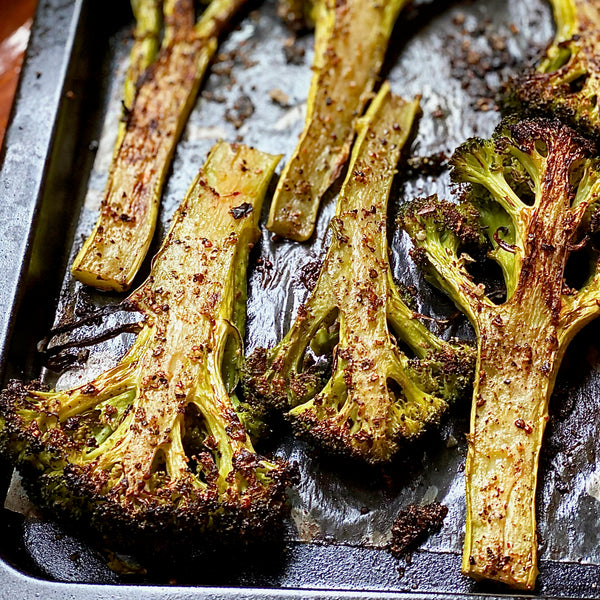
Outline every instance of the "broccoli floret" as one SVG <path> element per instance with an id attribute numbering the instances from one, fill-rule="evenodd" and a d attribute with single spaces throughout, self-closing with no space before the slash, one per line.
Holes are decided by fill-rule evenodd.
<path id="1" fill-rule="evenodd" d="M 284 339 L 271 350 L 259 349 L 248 359 L 244 379 L 247 398 L 284 410 L 299 431 L 330 450 L 374 463 L 389 460 L 398 449 L 400 440 L 416 438 L 429 424 L 437 422 L 450 403 L 470 382 L 474 356 L 469 346 L 444 342 L 430 332 L 402 300 L 391 277 L 386 236 L 386 216 L 388 196 L 401 150 L 410 132 L 418 105 L 417 100 L 409 103 L 391 94 L 386 83 L 367 112 L 354 147 L 347 177 L 340 192 L 336 213 L 331 223 L 332 239 L 315 287 Z M 409 348 L 414 357 L 410 358 L 399 348 L 399 341 Z M 332 353 L 330 368 L 323 357 Z"/>
<path id="2" fill-rule="evenodd" d="M 557 29 L 554 42 L 550 45 L 544 58 L 536 70 L 528 71 L 509 86 L 506 102 L 507 109 L 514 108 L 534 113 L 549 113 L 566 121 L 596 138 L 600 137 L 600 118 L 598 104 L 600 100 L 600 69 L 597 58 L 600 53 L 600 8 L 595 0 L 550 0 L 554 10 Z"/>
<path id="3" fill-rule="evenodd" d="M 245 414 L 234 392 L 242 351 L 239 331 L 244 328 L 248 254 L 259 233 L 257 225 L 265 192 L 279 158 L 239 145 L 219 144 L 214 148 L 175 215 L 170 230 L 154 261 L 149 278 L 127 301 L 146 318 L 134 344 L 117 366 L 82 386 L 65 391 L 41 391 L 15 383 L 2 393 L 0 404 L 0 442 L 2 453 L 9 456 L 23 473 L 32 496 L 62 519 L 75 520 L 100 531 L 109 545 L 156 550 L 203 534 L 221 539 L 255 539 L 275 529 L 285 508 L 285 487 L 289 484 L 290 470 L 286 464 L 257 455 L 243 422 Z"/>
<path id="4" fill-rule="evenodd" d="M 533 589 L 537 574 L 537 540 L 535 520 L 535 494 L 538 462 L 544 428 L 548 418 L 548 403 L 563 353 L 575 333 L 600 313 L 600 274 L 598 270 L 598 254 L 588 249 L 589 274 L 578 290 L 567 286 L 565 279 L 566 260 L 585 245 L 597 227 L 600 176 L 598 160 L 591 160 L 592 144 L 555 119 L 503 120 L 490 140 L 470 139 L 452 157 L 454 181 L 469 184 L 466 199 L 456 206 L 433 198 L 413 202 L 406 210 L 402 220 L 414 243 L 415 253 L 433 281 L 447 293 L 472 322 L 478 337 L 478 355 L 466 467 L 467 523 L 462 572 L 477 579 L 495 579 L 520 588 Z M 506 300 L 496 303 L 488 296 L 486 287 L 471 277 L 470 264 L 483 248 L 500 267 L 506 287 Z"/>

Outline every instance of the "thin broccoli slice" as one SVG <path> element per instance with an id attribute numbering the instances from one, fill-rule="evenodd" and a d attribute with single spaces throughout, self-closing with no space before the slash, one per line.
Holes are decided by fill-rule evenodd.
<path id="1" fill-rule="evenodd" d="M 305 125 L 297 146 L 284 168 L 272 202 L 267 227 L 279 235 L 303 242 L 312 235 L 321 198 L 340 173 L 349 156 L 356 125 L 371 95 L 385 55 L 394 24 L 407 0 L 391 0 L 384 2 L 373 0 L 348 0 L 344 2 L 333 0 L 316 0 L 312 2 L 285 1 L 282 6 L 283 13 L 296 22 L 301 22 L 300 12 L 310 6 L 310 16 L 315 25 L 315 55 Z"/>
<path id="2" fill-rule="evenodd" d="M 103 290 L 125 291 L 129 288 L 147 253 L 155 228 L 162 188 L 169 170 L 175 147 L 192 108 L 202 79 L 217 46 L 218 37 L 229 21 L 246 0 L 211 0 L 196 24 L 194 0 L 163 0 L 162 5 L 164 23 L 162 45 L 154 57 L 157 32 L 160 22 L 155 2 L 140 0 L 133 4 L 137 21 L 136 34 L 149 34 L 148 43 L 136 42 L 132 51 L 130 68 L 124 92 L 125 117 L 121 125 L 98 219 L 93 230 L 75 258 L 71 268 L 72 275 L 84 284 Z M 140 76 L 139 69 L 146 66 Z"/>
<path id="3" fill-rule="evenodd" d="M 147 280 L 127 301 L 146 316 L 142 328 L 132 347 L 118 365 L 87 384 L 65 391 L 42 392 L 14 383 L 2 393 L 0 404 L 0 448 L 24 474 L 29 489 L 42 505 L 65 519 L 75 518 L 102 532 L 110 543 L 142 547 L 147 541 L 153 549 L 176 540 L 191 540 L 199 533 L 253 539 L 275 528 L 285 506 L 285 488 L 290 479 L 286 464 L 257 455 L 241 419 L 240 404 L 232 390 L 243 351 L 239 343 L 246 297 L 246 272 L 249 253 L 259 234 L 257 225 L 266 189 L 280 157 L 268 155 L 243 145 L 216 144 L 176 213 Z"/>
<path id="4" fill-rule="evenodd" d="M 470 183 L 469 197 L 457 206 L 433 197 L 413 202 L 403 214 L 403 222 L 415 245 L 414 255 L 433 279 L 470 318 L 478 337 L 478 354 L 466 467 L 467 523 L 462 572 L 477 579 L 494 579 L 518 588 L 533 589 L 537 574 L 537 548 L 535 501 L 538 462 L 544 429 L 548 418 L 548 403 L 563 354 L 574 334 L 600 313 L 600 277 L 597 254 L 591 253 L 589 277 L 577 291 L 565 283 L 565 263 L 588 239 L 590 225 L 596 222 L 600 186 L 599 161 L 590 159 L 592 145 L 557 120 L 532 119 L 520 121 L 504 120 L 490 140 L 470 140 L 457 150 L 452 160 L 454 181 Z M 506 300 L 497 304 L 488 297 L 485 285 L 475 282 L 468 269 L 473 255 L 483 249 L 500 265 L 506 285 Z"/>
<path id="5" fill-rule="evenodd" d="M 600 51 L 600 7 L 595 0 L 551 0 L 556 22 L 556 33 L 554 41 L 549 47 L 544 58 L 536 70 L 528 71 L 510 87 L 506 106 L 533 112 L 547 112 L 566 121 L 576 127 L 595 137 L 600 137 L 600 116 L 599 112 L 600 90 L 600 68 L 598 62 Z"/>
<path id="6" fill-rule="evenodd" d="M 470 381 L 473 354 L 470 348 L 444 342 L 432 334 L 403 302 L 393 282 L 389 266 L 386 227 L 387 202 L 398 159 L 411 129 L 418 107 L 418 101 L 408 102 L 392 94 L 386 82 L 362 121 L 350 162 L 348 174 L 340 193 L 335 216 L 331 221 L 332 240 L 321 269 L 317 284 L 284 339 L 271 350 L 259 349 L 249 359 L 245 368 L 245 390 L 250 400 L 286 410 L 298 430 L 325 448 L 373 463 L 389 460 L 398 449 L 400 440 L 417 437 L 428 424 L 437 422 L 451 401 Z M 332 375 L 327 375 L 318 363 L 311 365 L 307 356 L 328 354 L 333 347 Z M 396 338 L 409 347 L 416 358 L 409 358 L 400 350 Z"/>

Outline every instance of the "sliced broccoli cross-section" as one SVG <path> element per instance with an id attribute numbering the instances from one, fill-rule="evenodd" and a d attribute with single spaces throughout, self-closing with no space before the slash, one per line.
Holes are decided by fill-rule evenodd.
<path id="1" fill-rule="evenodd" d="M 504 120 L 490 140 L 472 139 L 457 149 L 452 160 L 454 180 L 471 185 L 467 200 L 456 206 L 433 197 L 416 201 L 405 210 L 402 220 L 414 243 L 416 257 L 432 278 L 470 319 L 479 338 L 466 469 L 467 521 L 462 572 L 478 579 L 494 579 L 519 588 L 533 589 L 537 574 L 537 542 L 535 504 L 537 470 L 543 434 L 548 417 L 548 403 L 564 351 L 575 333 L 600 313 L 600 278 L 598 256 L 589 243 L 597 228 L 600 176 L 592 145 L 557 120 Z M 492 301 L 484 284 L 475 282 L 469 269 L 474 248 L 481 248 L 500 266 L 507 294 L 503 302 Z M 587 278 L 574 288 L 566 282 L 566 263 L 571 255 L 587 272 Z"/>
<path id="2" fill-rule="evenodd" d="M 438 420 L 449 404 L 469 382 L 472 370 L 471 347 L 444 342 L 429 331 L 403 301 L 393 281 L 389 265 L 386 226 L 388 198 L 397 163 L 412 126 L 418 107 L 418 101 L 407 102 L 392 93 L 385 83 L 361 123 L 348 171 L 331 224 L 332 239 L 315 287 L 284 339 L 271 350 L 259 349 L 249 358 L 245 370 L 245 387 L 249 398 L 286 411 L 299 430 L 329 449 L 374 463 L 389 460 L 397 450 L 400 440 L 414 438 L 429 424 Z M 309 364 L 310 355 L 324 355 L 333 353 L 331 377 L 317 363 Z M 409 347 L 415 358 L 410 358 L 400 349 L 397 339 Z"/>
<path id="3" fill-rule="evenodd" d="M 259 234 L 257 224 L 263 199 L 279 158 L 244 146 L 220 143 L 213 149 L 178 210 L 146 282 L 127 301 L 145 316 L 141 332 L 119 364 L 87 384 L 65 391 L 39 392 L 14 381 L 0 399 L 0 441 L 2 453 L 9 456 L 23 473 L 30 492 L 43 506 L 66 518 L 75 518 L 101 531 L 109 542 L 140 547 L 146 539 L 152 539 L 151 548 L 214 531 L 221 537 L 254 538 L 275 528 L 285 506 L 285 488 L 290 479 L 286 464 L 257 455 L 243 422 L 247 414 L 233 392 L 242 358 L 241 333 L 244 326 L 248 255 Z"/>

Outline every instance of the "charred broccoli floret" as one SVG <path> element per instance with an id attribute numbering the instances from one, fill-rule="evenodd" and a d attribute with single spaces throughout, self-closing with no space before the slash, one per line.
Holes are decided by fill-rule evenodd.
<path id="1" fill-rule="evenodd" d="M 387 202 L 398 159 L 412 126 L 418 106 L 417 100 L 409 103 L 391 94 L 386 83 L 367 112 L 354 147 L 347 177 L 340 193 L 335 216 L 331 222 L 332 240 L 315 287 L 286 336 L 275 348 L 257 350 L 246 363 L 244 380 L 247 397 L 287 411 L 297 429 L 328 449 L 374 463 L 389 460 L 398 449 L 400 440 L 417 437 L 428 424 L 438 421 L 450 402 L 470 383 L 473 354 L 470 347 L 444 342 L 431 333 L 401 299 L 390 272 L 386 234 Z M 318 362 L 310 365 L 310 355 L 320 357 L 333 353 L 330 375 Z M 415 355 L 412 359 L 400 349 L 398 339 Z"/>
<path id="2" fill-rule="evenodd" d="M 403 224 L 415 244 L 415 255 L 431 277 L 470 319 L 478 336 L 478 354 L 466 467 L 467 523 L 462 572 L 477 579 L 495 579 L 520 588 L 533 589 L 537 574 L 537 545 L 535 511 L 535 495 L 538 463 L 543 433 L 548 417 L 548 403 L 563 354 L 574 334 L 600 313 L 600 277 L 597 253 L 589 247 L 582 251 L 597 225 L 600 178 L 598 161 L 590 159 L 593 145 L 556 120 L 503 121 L 490 140 L 472 139 L 459 148 L 452 159 L 454 181 L 470 184 L 469 198 L 457 206 L 432 198 L 414 202 L 403 212 Z M 500 266 L 506 289 L 506 299 L 498 304 L 488 297 L 486 287 L 473 279 L 470 269 L 473 249 L 487 248 L 489 257 Z M 575 290 L 565 282 L 566 259 L 581 251 L 580 265 L 588 269 L 586 280 Z"/>
<path id="3" fill-rule="evenodd" d="M 257 225 L 265 192 L 279 158 L 246 147 L 220 143 L 214 148 L 175 215 L 166 239 L 154 260 L 149 278 L 127 301 L 146 317 L 134 344 L 118 365 L 86 384 L 71 390 L 44 392 L 15 382 L 0 395 L 0 446 L 22 472 L 31 495 L 57 516 L 92 526 L 103 534 L 107 543 L 143 549 L 147 541 L 153 552 L 162 545 L 213 533 L 221 539 L 231 536 L 251 539 L 273 530 L 282 514 L 290 471 L 284 463 L 257 456 L 243 422 L 243 409 L 234 393 L 242 357 L 241 336 L 245 321 L 246 273 L 249 252 L 259 233 Z"/>
<path id="4" fill-rule="evenodd" d="M 532 112 L 548 112 L 584 130 L 596 138 L 600 137 L 600 117 L 599 113 L 600 91 L 600 66 L 597 59 L 600 54 L 600 7 L 595 0 L 551 0 L 557 27 L 555 39 L 537 69 L 525 73 L 510 86 L 507 98 L 507 108 L 514 107 Z"/>

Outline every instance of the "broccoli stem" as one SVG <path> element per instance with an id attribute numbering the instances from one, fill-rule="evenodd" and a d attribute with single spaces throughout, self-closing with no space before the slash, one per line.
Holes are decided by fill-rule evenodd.
<path id="1" fill-rule="evenodd" d="M 243 538 L 247 530 L 260 535 L 266 522 L 276 525 L 284 505 L 284 488 L 289 482 L 287 467 L 278 461 L 270 461 L 256 454 L 242 419 L 234 391 L 242 350 L 240 341 L 246 295 L 245 275 L 250 250 L 260 234 L 258 224 L 263 199 L 279 158 L 242 145 L 216 144 L 173 218 L 171 227 L 153 263 L 149 278 L 127 301 L 146 317 L 135 342 L 117 366 L 78 388 L 60 392 L 39 392 L 32 390 L 5 391 L 0 399 L 0 445 L 19 465 L 42 473 L 31 485 L 38 498 L 62 516 L 89 515 L 94 526 L 128 544 L 124 531 L 144 537 L 169 524 L 176 539 L 204 532 L 221 522 L 224 535 L 234 530 Z"/>
<path id="2" fill-rule="evenodd" d="M 525 241 L 518 285 L 506 303 L 497 307 L 483 306 L 475 319 L 479 339 L 478 360 L 466 469 L 467 503 L 467 529 L 462 571 L 474 577 L 492 577 L 516 587 L 533 589 L 537 573 L 537 557 L 535 499 L 538 461 L 544 429 L 548 418 L 548 404 L 566 339 L 561 330 L 561 316 L 564 272 L 570 243 L 588 202 L 572 207 L 570 170 L 579 152 L 576 143 L 565 134 L 560 141 L 554 140 L 547 144 L 548 151 L 539 174 L 540 185 L 534 206 L 519 237 Z"/>
<path id="3" fill-rule="evenodd" d="M 370 97 L 383 61 L 394 23 L 407 0 L 390 0 L 383 2 L 372 0 L 349 0 L 343 3 L 332 0 L 316 0 L 311 7 L 311 18 L 315 25 L 315 44 L 314 73 L 309 91 L 305 125 L 297 146 L 282 172 L 271 206 L 267 227 L 279 235 L 303 242 L 312 235 L 321 198 L 339 175 L 349 155 L 357 121 Z"/>
<path id="4" fill-rule="evenodd" d="M 154 60 L 158 51 L 160 43 L 160 32 L 162 24 L 162 16 L 160 0 L 131 0 L 131 5 L 136 24 L 134 32 L 134 39 L 129 58 L 129 64 L 125 79 L 122 99 L 125 110 L 131 110 L 134 101 L 138 80 L 142 74 Z M 126 131 L 126 118 L 122 118 L 119 124 L 119 129 L 114 151 L 116 155 Z"/>
<path id="5" fill-rule="evenodd" d="M 482 309 L 476 320 L 479 342 L 466 471 L 467 525 L 462 572 L 476 578 L 493 578 L 515 587 L 533 589 L 538 571 L 535 501 L 538 465 L 544 431 L 548 418 L 548 405 L 563 354 L 574 334 L 600 313 L 600 278 L 596 274 L 583 289 L 571 296 L 563 296 L 563 277 L 573 225 L 568 224 L 574 214 L 582 212 L 572 209 L 565 179 L 563 155 L 557 153 L 549 162 L 545 187 L 542 191 L 539 206 L 528 227 L 530 244 L 524 252 L 527 259 L 514 295 L 502 306 Z"/>
<path id="6" fill-rule="evenodd" d="M 441 339 L 430 331 L 419 319 L 417 314 L 409 308 L 401 298 L 391 276 L 391 272 L 388 272 L 388 307 L 387 318 L 397 337 L 407 344 L 414 353 L 417 358 L 424 359 L 433 351 L 441 352 L 447 347 L 446 343 Z"/>
<path id="7" fill-rule="evenodd" d="M 251 151 L 221 143 L 214 148 L 204 170 L 200 173 L 174 218 L 170 231 L 160 251 L 153 260 L 154 268 L 148 283 L 131 296 L 129 301 L 151 317 L 152 338 L 140 335 L 137 343 L 144 345 L 136 365 L 138 394 L 134 403 L 134 420 L 112 453 L 104 453 L 100 458 L 101 469 L 110 470 L 118 461 L 129 490 L 143 489 L 154 468 L 153 459 L 160 450 L 167 453 L 167 467 L 172 466 L 177 472 L 166 472 L 173 479 L 180 478 L 189 472 L 178 434 L 181 424 L 181 409 L 187 401 L 195 404 L 204 418 L 207 434 L 216 440 L 218 450 L 215 454 L 219 476 L 218 485 L 221 491 L 228 487 L 227 476 L 234 470 L 233 461 L 242 448 L 252 452 L 252 445 L 238 420 L 223 381 L 222 366 L 223 351 L 230 334 L 230 321 L 238 303 L 244 304 L 245 285 L 239 288 L 239 272 L 247 270 L 248 248 L 254 241 L 260 205 L 255 201 L 262 198 L 278 157 L 256 160 Z M 237 219 L 232 214 L 235 205 L 245 198 L 251 201 L 250 212 Z M 245 181 L 240 175 L 253 166 L 263 174 L 259 181 Z M 210 239 L 194 236 L 194 230 L 210 232 Z M 228 174 L 219 172 L 223 165 L 235 166 Z M 184 277 L 189 284 L 182 287 L 173 281 Z M 207 222 L 208 214 L 212 223 L 209 229 Z M 233 199 L 222 201 L 232 194 Z"/>
<path id="8" fill-rule="evenodd" d="M 298 430 L 329 450 L 375 463 L 389 460 L 398 449 L 400 440 L 417 437 L 429 424 L 437 422 L 451 400 L 459 394 L 469 378 L 472 365 L 470 349 L 438 339 L 419 320 L 401 299 L 391 275 L 386 234 L 388 199 L 397 163 L 416 116 L 418 101 L 408 102 L 390 93 L 389 84 L 385 83 L 360 121 L 347 175 L 339 195 L 335 215 L 331 222 L 332 239 L 315 286 L 284 339 L 273 350 L 260 349 L 250 357 L 245 368 L 245 384 L 248 397 L 259 403 L 285 410 Z M 310 360 L 308 349 L 319 355 L 332 351 L 331 375 Z M 398 346 L 398 339 L 404 342 L 415 352 L 416 359 L 408 359 Z"/>
<path id="9" fill-rule="evenodd" d="M 437 259 L 435 239 L 430 251 L 430 239 L 422 241 L 431 265 L 459 305 L 465 306 L 478 335 L 478 353 L 466 468 L 467 524 L 462 572 L 477 579 L 492 578 L 518 588 L 533 589 L 537 573 L 535 502 L 538 463 L 544 429 L 548 418 L 548 404 L 562 356 L 570 339 L 584 324 L 599 314 L 597 262 L 592 262 L 590 280 L 579 290 L 570 290 L 564 281 L 567 260 L 574 249 L 570 242 L 582 232 L 584 217 L 595 205 L 599 188 L 598 165 L 587 158 L 592 150 L 590 144 L 560 122 L 541 120 L 506 121 L 499 126 L 491 141 L 470 140 L 453 157 L 455 180 L 475 182 L 469 200 L 479 209 L 495 202 L 506 208 L 506 196 L 497 179 L 524 183 L 523 174 L 527 172 L 534 203 L 530 206 L 518 199 L 517 218 L 511 218 L 516 240 L 512 246 L 500 245 L 489 211 L 482 220 L 491 251 L 489 255 L 506 268 L 507 298 L 502 304 L 493 304 L 482 292 L 472 295 L 473 282 L 464 287 L 448 285 L 452 272 L 458 271 L 455 259 L 442 266 Z M 483 156 L 477 177 L 472 172 L 469 157 Z M 454 236 L 454 258 L 461 242 Z M 463 269 L 462 278 L 471 277 Z"/>
<path id="10" fill-rule="evenodd" d="M 104 290 L 124 291 L 129 288 L 145 257 L 154 232 L 162 188 L 169 170 L 175 147 L 192 108 L 202 79 L 216 48 L 219 34 L 246 0 L 212 0 L 196 25 L 192 0 L 164 0 L 164 34 L 160 50 L 141 76 L 136 77 L 138 67 L 132 63 L 124 92 L 127 115 L 118 137 L 99 216 L 95 226 L 76 257 L 71 268 L 72 275 L 84 284 Z M 141 0 L 137 7 L 138 29 L 150 33 L 147 42 L 135 42 L 131 60 L 139 60 L 140 68 L 151 60 L 159 24 L 154 3 Z M 137 86 L 130 105 L 131 86 L 134 79 Z"/>
<path id="11" fill-rule="evenodd" d="M 578 235 L 586 238 L 585 221 L 594 221 L 589 211 L 595 211 L 600 184 L 598 164 L 589 158 L 593 146 L 558 121 L 541 120 L 503 121 L 491 140 L 470 140 L 457 150 L 452 160 L 454 181 L 471 183 L 467 201 L 459 207 L 433 199 L 421 200 L 408 210 L 403 220 L 416 246 L 415 256 L 420 257 L 434 279 L 468 315 L 477 333 L 478 350 L 466 468 L 467 522 L 462 572 L 477 579 L 494 579 L 518 588 L 534 589 L 537 572 L 535 497 L 538 464 L 544 430 L 548 417 L 548 404 L 562 356 L 570 340 L 580 328 L 600 313 L 600 292 L 597 257 L 590 265 L 591 272 L 587 282 L 577 291 L 566 287 L 565 267 L 574 249 L 572 242 Z M 465 245 L 484 242 L 486 236 L 488 255 L 503 267 L 507 292 L 505 301 L 496 305 L 485 294 L 485 286 L 475 283 L 466 266 L 471 259 L 464 254 Z M 511 245 L 498 238 L 500 228 L 514 233 Z M 515 190 L 525 193 L 526 202 L 520 199 Z M 503 209 L 500 213 L 490 208 L 494 205 Z"/>
<path id="12" fill-rule="evenodd" d="M 467 527 L 463 560 L 463 572 L 475 578 L 493 578 L 513 586 L 532 590 L 537 574 L 537 552 L 535 502 L 538 463 L 544 429 L 548 418 L 548 404 L 558 365 L 557 356 L 559 351 L 556 335 L 556 323 L 549 311 L 540 311 L 537 298 L 527 306 L 520 302 L 495 313 L 494 319 L 483 318 L 479 321 L 480 335 L 477 370 L 481 375 L 476 378 L 466 467 L 467 513 Z"/>
<path id="13" fill-rule="evenodd" d="M 123 102 L 127 108 L 131 108 L 137 86 L 138 79 L 155 58 L 160 46 L 160 34 L 163 23 L 161 5 L 161 0 L 130 0 L 135 23 L 135 27 L 133 35 L 134 40 L 129 57 L 129 64 L 124 84 L 123 97 Z"/>

